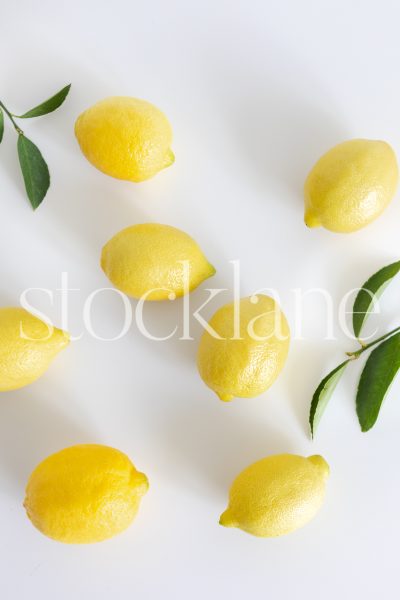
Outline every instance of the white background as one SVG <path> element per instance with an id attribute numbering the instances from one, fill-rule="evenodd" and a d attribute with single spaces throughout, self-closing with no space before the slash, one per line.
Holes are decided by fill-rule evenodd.
<path id="1" fill-rule="evenodd" d="M 55 291 L 53 305 L 44 292 L 33 292 L 29 298 L 58 324 L 61 320 L 60 273 L 68 272 L 71 291 L 69 328 L 74 335 L 81 333 L 83 304 L 89 293 L 109 284 L 99 267 L 100 248 L 116 232 L 127 225 L 151 220 L 178 226 L 195 237 L 219 273 L 191 296 L 194 309 L 207 299 L 206 286 L 231 288 L 232 260 L 241 259 L 243 296 L 263 287 L 277 288 L 292 327 L 295 313 L 293 288 L 323 287 L 333 296 L 337 341 L 325 341 L 326 311 L 319 294 L 310 294 L 303 305 L 304 341 L 294 340 L 286 367 L 274 387 L 258 399 L 221 403 L 198 377 L 194 361 L 201 327 L 193 325 L 193 341 L 150 342 L 133 327 L 123 340 L 103 343 L 86 334 L 60 355 L 43 378 L 26 389 L 2 394 L 0 405 L 0 589 L 1 599 L 142 598 L 156 599 L 253 598 L 392 598 L 397 597 L 399 533 L 399 382 L 393 386 L 376 428 L 364 435 L 360 432 L 354 408 L 354 393 L 361 364 L 351 365 L 329 406 L 314 442 L 309 441 L 307 422 L 311 394 L 322 376 L 355 346 L 336 325 L 340 298 L 385 264 L 399 259 L 400 201 L 398 196 L 380 219 L 366 229 L 348 236 L 307 229 L 303 223 L 302 187 L 305 176 L 319 155 L 343 139 L 358 137 L 385 139 L 400 153 L 399 10 L 397 1 L 205 1 L 201 2 L 104 0 L 73 2 L 7 2 L 2 5 L 0 99 L 16 112 L 27 110 L 72 81 L 71 95 L 57 113 L 23 123 L 27 135 L 39 145 L 49 164 L 53 183 L 44 204 L 33 214 L 26 200 L 17 160 L 15 132 L 8 126 L 0 151 L 0 304 L 17 306 L 22 290 L 35 286 Z M 33 467 L 51 452 L 79 442 L 107 443 L 126 452 L 152 484 L 133 527 L 116 539 L 94 546 L 67 546 L 47 540 L 30 525 L 22 506 L 25 484 Z M 232 479 L 247 465 L 269 453 L 324 454 L 332 469 L 325 506 L 312 523 L 294 534 L 278 539 L 260 539 L 218 526 Z M 107 95 L 131 95 L 150 100 L 166 112 L 174 128 L 175 165 L 148 182 L 137 185 L 111 179 L 95 170 L 81 155 L 72 131 L 78 113 Z M 116 336 L 124 318 L 121 300 L 111 291 L 100 294 L 93 305 L 93 324 L 99 336 Z M 179 321 L 182 306 L 180 302 L 146 306 L 146 322 L 155 335 L 167 335 Z M 369 321 L 382 333 L 399 323 L 399 285 L 392 284 L 381 303 L 384 314 Z M 231 295 L 227 292 L 202 311 L 208 316 Z"/>

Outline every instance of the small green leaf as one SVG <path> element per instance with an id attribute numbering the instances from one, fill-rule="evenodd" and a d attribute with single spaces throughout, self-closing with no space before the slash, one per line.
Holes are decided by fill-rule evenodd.
<path id="1" fill-rule="evenodd" d="M 388 338 L 372 351 L 364 367 L 360 380 L 357 392 L 356 401 L 356 406 L 358 418 L 361 426 L 361 430 L 365 432 L 372 428 L 378 417 L 382 403 L 389 388 L 400 367 L 400 332 Z"/>
<path id="2" fill-rule="evenodd" d="M 310 411 L 309 420 L 311 432 L 311 436 L 313 437 L 323 414 L 335 388 L 350 360 L 347 360 L 339 365 L 322 380 L 314 393 L 311 404 Z"/>
<path id="3" fill-rule="evenodd" d="M 48 167 L 36 145 L 23 135 L 21 133 L 18 137 L 18 152 L 19 160 L 25 184 L 27 195 L 34 210 L 40 205 L 46 194 L 50 184 L 50 177 Z"/>
<path id="4" fill-rule="evenodd" d="M 359 291 L 354 302 L 353 309 L 353 328 L 355 336 L 358 338 L 360 334 L 365 321 L 371 309 L 371 306 L 376 299 L 381 295 L 385 288 L 400 270 L 400 261 L 399 261 L 384 267 L 367 280 Z"/>
<path id="5" fill-rule="evenodd" d="M 69 84 L 53 96 L 41 104 L 35 107 L 22 115 L 12 115 L 18 118 L 31 118 L 41 116 L 52 112 L 58 108 L 64 101 L 68 94 L 71 86 L 71 84 Z"/>
<path id="6" fill-rule="evenodd" d="M 1 142 L 3 137 L 4 131 L 4 115 L 2 110 L 0 107 L 0 144 Z"/>

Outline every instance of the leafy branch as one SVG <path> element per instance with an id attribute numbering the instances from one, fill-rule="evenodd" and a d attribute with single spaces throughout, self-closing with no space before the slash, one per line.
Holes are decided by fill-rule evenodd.
<path id="1" fill-rule="evenodd" d="M 50 176 L 48 167 L 38 147 L 30 140 L 25 136 L 24 132 L 17 123 L 15 119 L 24 119 L 38 117 L 55 111 L 65 101 L 70 89 L 71 83 L 50 98 L 21 115 L 16 115 L 9 110 L 1 100 L 0 103 L 0 144 L 2 140 L 4 132 L 4 114 L 6 115 L 13 126 L 18 136 L 17 146 L 19 161 L 25 185 L 26 192 L 33 209 L 36 209 L 42 202 L 50 186 Z"/>
<path id="2" fill-rule="evenodd" d="M 329 373 L 319 384 L 312 397 L 309 419 L 312 438 L 314 436 L 322 416 L 333 393 L 346 368 L 352 361 L 356 360 L 364 353 L 374 348 L 368 358 L 360 377 L 356 397 L 356 409 L 361 429 L 364 432 L 372 428 L 377 420 L 382 404 L 390 386 L 400 367 L 400 325 L 392 330 L 367 344 L 360 337 L 362 329 L 378 298 L 390 282 L 400 272 L 400 261 L 384 267 L 367 280 L 359 291 L 354 301 L 352 320 L 354 333 L 360 344 L 360 349 L 345 354 L 349 357 Z"/>

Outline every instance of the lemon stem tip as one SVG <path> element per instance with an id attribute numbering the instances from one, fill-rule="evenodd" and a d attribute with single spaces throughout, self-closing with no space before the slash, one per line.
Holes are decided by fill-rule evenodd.
<path id="1" fill-rule="evenodd" d="M 221 401 L 225 402 L 229 402 L 235 397 L 229 394 L 217 393 L 218 396 Z"/>
<path id="2" fill-rule="evenodd" d="M 321 223 L 317 216 L 311 211 L 306 211 L 304 219 L 306 226 L 310 228 L 320 227 Z"/>
<path id="3" fill-rule="evenodd" d="M 211 264 L 210 263 L 208 264 L 210 272 L 210 277 L 215 275 L 217 271 L 216 271 L 215 267 Z"/>
<path id="4" fill-rule="evenodd" d="M 175 161 L 175 156 L 172 150 L 170 149 L 168 149 L 167 153 L 166 153 L 163 167 L 166 168 L 172 165 Z"/>
<path id="5" fill-rule="evenodd" d="M 324 473 L 326 477 L 329 475 L 330 469 L 328 464 L 322 456 L 318 455 L 313 455 L 307 458 L 311 462 Z"/>
<path id="6" fill-rule="evenodd" d="M 237 524 L 233 519 L 229 509 L 226 509 L 221 515 L 219 520 L 219 524 L 225 527 L 237 527 Z"/>

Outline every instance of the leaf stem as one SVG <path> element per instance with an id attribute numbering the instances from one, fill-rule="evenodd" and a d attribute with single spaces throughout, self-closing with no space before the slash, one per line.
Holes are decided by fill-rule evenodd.
<path id="1" fill-rule="evenodd" d="M 346 352 L 346 355 L 350 357 L 352 359 L 356 359 L 365 351 L 394 334 L 400 331 L 400 325 L 389 332 L 378 338 L 368 344 L 364 344 L 359 350 L 352 352 Z"/>
<path id="2" fill-rule="evenodd" d="M 0 101 L 0 107 L 3 108 L 4 111 L 7 115 L 14 127 L 16 131 L 19 135 L 24 135 L 24 133 L 20 127 L 18 126 L 13 117 L 13 116 L 3 103 L 4 102 Z"/>

